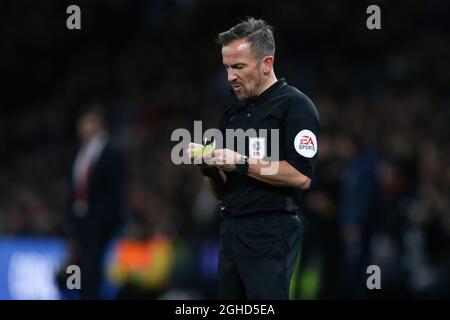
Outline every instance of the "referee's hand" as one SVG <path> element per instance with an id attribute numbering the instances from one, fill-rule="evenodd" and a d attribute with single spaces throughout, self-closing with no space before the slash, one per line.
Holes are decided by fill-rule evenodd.
<path id="1" fill-rule="evenodd" d="M 232 150 L 228 149 L 217 149 L 219 150 L 214 150 L 212 153 L 207 156 L 212 158 L 210 162 L 208 162 L 222 170 L 227 172 L 231 172 L 236 170 L 236 164 L 241 160 L 242 156 L 238 153 Z"/>
<path id="2" fill-rule="evenodd" d="M 189 158 L 192 160 L 194 160 L 195 159 L 194 154 L 194 152 L 203 148 L 203 145 L 195 143 L 189 143 L 188 148 L 186 150 L 187 153 Z"/>
<path id="3" fill-rule="evenodd" d="M 194 164 L 202 166 L 203 168 L 212 166 L 211 152 L 212 151 L 208 152 L 203 151 L 204 146 L 200 144 L 194 143 L 190 143 L 186 151 L 187 151 L 188 157 L 192 160 Z"/>

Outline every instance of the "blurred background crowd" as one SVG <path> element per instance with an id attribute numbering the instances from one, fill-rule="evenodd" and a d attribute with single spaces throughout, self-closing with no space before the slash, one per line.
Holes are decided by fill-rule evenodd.
<path id="1" fill-rule="evenodd" d="M 120 286 L 118 298 L 216 298 L 215 274 L 218 234 L 217 202 L 205 191 L 199 171 L 188 165 L 175 166 L 171 161 L 171 151 L 177 142 L 171 141 L 171 134 L 177 127 L 192 130 L 194 120 L 203 120 L 203 128 L 215 127 L 231 98 L 219 49 L 214 43 L 214 35 L 234 25 L 246 16 L 262 17 L 275 27 L 276 50 L 275 73 L 311 97 L 321 115 L 317 176 L 304 201 L 305 241 L 292 284 L 291 296 L 298 299 L 337 298 L 429 298 L 450 297 L 450 39 L 450 4 L 445 1 L 352 2 L 320 1 L 291 1 L 287 2 L 247 1 L 157 0 L 61 1 L 2 1 L 0 5 L 0 72 L 3 79 L 0 94 L 0 236 L 68 237 L 67 205 L 72 164 L 80 142 L 77 133 L 77 123 L 82 111 L 93 103 L 101 104 L 106 111 L 110 135 L 125 159 L 125 221 L 116 236 L 115 258 L 107 265 L 107 278 Z M 366 265 L 378 264 L 382 273 L 382 290 L 369 291 L 366 287 Z M 366 29 L 366 7 L 376 3 L 381 7 L 382 30 Z M 81 7 L 81 30 L 66 30 L 66 7 L 75 3 Z"/>

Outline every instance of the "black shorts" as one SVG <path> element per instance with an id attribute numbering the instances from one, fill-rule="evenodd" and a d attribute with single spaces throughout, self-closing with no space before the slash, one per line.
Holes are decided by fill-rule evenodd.
<path id="1" fill-rule="evenodd" d="M 225 218 L 221 221 L 220 230 L 220 242 L 218 270 L 219 299 L 248 299 L 252 300 L 261 299 L 289 299 L 289 287 L 291 278 L 300 248 L 302 233 L 302 225 L 299 216 L 283 213 L 266 213 L 247 216 Z"/>

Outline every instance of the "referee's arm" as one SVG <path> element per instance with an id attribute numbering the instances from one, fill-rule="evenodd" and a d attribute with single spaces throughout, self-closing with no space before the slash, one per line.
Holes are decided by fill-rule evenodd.
<path id="1" fill-rule="evenodd" d="M 263 161 L 250 158 L 248 162 L 249 164 L 247 175 L 263 182 L 273 185 L 283 187 L 290 187 L 304 189 L 308 189 L 311 183 L 311 179 L 300 172 L 287 161 Z M 242 156 L 230 149 L 220 149 L 212 152 L 214 166 L 224 172 L 232 172 L 236 170 L 236 165 Z"/>
<path id="2" fill-rule="evenodd" d="M 271 162 L 251 159 L 249 163 L 248 175 L 256 179 L 269 184 L 281 187 L 288 187 L 299 188 L 304 190 L 309 188 L 311 184 L 311 179 L 305 175 L 301 173 L 286 161 L 275 161 Z M 275 174 L 269 174 L 275 167 Z M 264 170 L 268 172 L 267 174 L 264 174 Z"/>

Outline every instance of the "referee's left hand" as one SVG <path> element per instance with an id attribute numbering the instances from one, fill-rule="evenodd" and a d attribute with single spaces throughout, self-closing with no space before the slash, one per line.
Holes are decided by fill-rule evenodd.
<path id="1" fill-rule="evenodd" d="M 211 159 L 211 164 L 226 172 L 231 172 L 236 170 L 236 165 L 240 160 L 242 156 L 238 153 L 232 150 L 228 149 L 218 149 L 213 151 L 210 155 Z"/>

